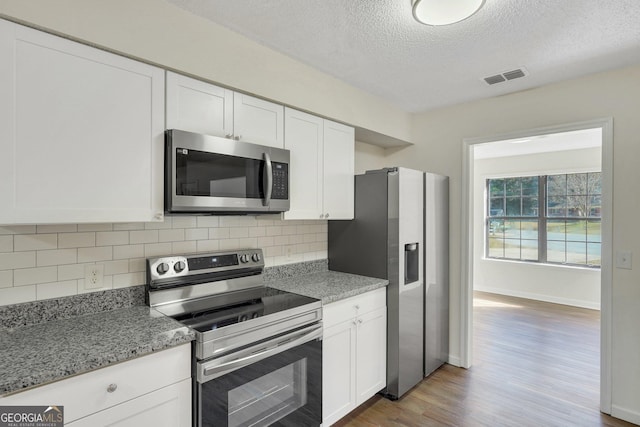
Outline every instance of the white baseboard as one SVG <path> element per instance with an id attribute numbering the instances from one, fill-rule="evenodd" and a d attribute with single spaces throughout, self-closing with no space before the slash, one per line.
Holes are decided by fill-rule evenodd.
<path id="1" fill-rule="evenodd" d="M 612 405 L 611 416 L 636 424 L 640 424 L 640 412 L 630 410 L 616 405 Z"/>
<path id="2" fill-rule="evenodd" d="M 597 310 L 600 310 L 600 303 L 588 301 L 564 298 L 540 294 L 510 290 L 506 290 L 501 288 L 481 287 L 474 287 L 474 290 L 491 293 L 516 297 L 529 299 L 553 303 L 578 307 Z"/>
<path id="3" fill-rule="evenodd" d="M 458 367 L 462 367 L 461 359 L 458 357 L 454 357 L 456 356 L 449 355 L 448 362 L 448 364 Z"/>

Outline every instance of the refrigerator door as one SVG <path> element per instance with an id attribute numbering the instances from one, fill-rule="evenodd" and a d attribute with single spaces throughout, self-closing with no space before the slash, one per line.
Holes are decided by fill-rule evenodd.
<path id="1" fill-rule="evenodd" d="M 425 173 L 425 269 L 424 278 L 425 282 L 424 353 L 424 375 L 427 376 L 448 360 L 449 350 L 449 235 L 448 208 L 449 204 L 448 191 L 448 177 Z"/>

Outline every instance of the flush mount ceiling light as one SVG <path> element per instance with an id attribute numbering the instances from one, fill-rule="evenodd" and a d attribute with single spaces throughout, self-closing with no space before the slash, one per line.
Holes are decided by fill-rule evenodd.
<path id="1" fill-rule="evenodd" d="M 485 0 L 412 0 L 413 10 L 413 14 L 416 20 L 424 24 L 429 25 L 438 26 L 452 24 L 463 20 L 471 16 L 479 10 L 485 2 Z"/>

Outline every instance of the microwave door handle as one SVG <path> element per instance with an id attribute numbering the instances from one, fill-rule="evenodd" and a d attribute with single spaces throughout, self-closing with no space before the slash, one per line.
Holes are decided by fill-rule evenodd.
<path id="1" fill-rule="evenodd" d="M 265 191 L 265 195 L 263 201 L 263 206 L 269 206 L 270 201 L 272 193 L 273 185 L 272 163 L 270 157 L 269 153 L 264 152 L 263 156 L 265 163 L 266 186 Z"/>

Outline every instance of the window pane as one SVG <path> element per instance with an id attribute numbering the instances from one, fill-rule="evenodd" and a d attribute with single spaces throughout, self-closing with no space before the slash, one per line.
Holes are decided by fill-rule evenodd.
<path id="1" fill-rule="evenodd" d="M 505 221 L 504 226 L 504 234 L 505 238 L 516 239 L 520 239 L 520 221 Z"/>
<path id="2" fill-rule="evenodd" d="M 601 266 L 601 244 L 597 243 L 587 243 L 587 264 L 593 266 Z"/>
<path id="3" fill-rule="evenodd" d="M 492 219 L 489 222 L 489 236 L 492 237 L 496 237 L 503 238 L 504 234 L 504 220 L 500 220 Z"/>
<path id="4" fill-rule="evenodd" d="M 504 198 L 500 197 L 501 198 L 494 198 L 490 199 L 490 208 L 489 215 L 492 216 L 504 216 Z"/>
<path id="5" fill-rule="evenodd" d="M 585 217 L 587 213 L 587 196 L 567 196 L 567 216 L 572 217 Z"/>
<path id="6" fill-rule="evenodd" d="M 554 196 L 552 197 L 548 197 L 547 215 L 551 217 L 566 217 L 566 205 L 567 201 L 565 196 Z"/>
<path id="7" fill-rule="evenodd" d="M 538 177 L 526 177 L 521 179 L 522 185 L 522 194 L 526 196 L 538 196 Z"/>
<path id="8" fill-rule="evenodd" d="M 503 248 L 504 243 L 503 239 L 490 237 L 489 240 L 488 256 L 491 257 L 504 258 L 504 246 Z"/>
<path id="9" fill-rule="evenodd" d="M 597 195 L 599 196 L 592 196 L 588 197 L 588 215 L 591 217 L 601 217 L 601 196 Z"/>
<path id="10" fill-rule="evenodd" d="M 505 178 L 506 195 L 509 196 L 520 196 L 521 194 L 521 179 L 519 178 L 507 178 L 506 180 Z"/>
<path id="11" fill-rule="evenodd" d="M 504 257 L 511 259 L 520 259 L 520 239 L 505 239 L 505 252 Z"/>
<path id="12" fill-rule="evenodd" d="M 587 226 L 587 242 L 594 242 L 601 243 L 601 221 L 588 221 Z"/>
<path id="13" fill-rule="evenodd" d="M 566 175 L 552 175 L 547 177 L 547 194 L 551 196 L 566 195 Z"/>
<path id="14" fill-rule="evenodd" d="M 539 224 L 537 220 L 535 221 L 521 221 L 520 227 L 521 231 L 521 239 L 536 240 L 536 246 L 537 248 L 538 230 Z"/>
<path id="15" fill-rule="evenodd" d="M 531 260 L 536 261 L 539 259 L 538 250 L 538 240 L 521 240 L 521 256 L 523 260 Z"/>
<path id="16" fill-rule="evenodd" d="M 586 242 L 586 233 L 587 235 L 586 226 L 586 221 L 566 220 L 566 240 L 573 242 Z"/>
<path id="17" fill-rule="evenodd" d="M 521 216 L 521 198 L 519 197 L 507 197 L 506 202 L 506 216 Z"/>
<path id="18" fill-rule="evenodd" d="M 565 241 L 565 220 L 551 220 L 547 222 L 547 240 L 560 241 Z"/>
<path id="19" fill-rule="evenodd" d="M 587 195 L 587 173 L 582 173 L 580 174 L 567 174 L 567 195 Z"/>
<path id="20" fill-rule="evenodd" d="M 490 179 L 489 182 L 489 192 L 490 197 L 503 196 L 504 194 L 504 180 L 502 179 Z"/>
<path id="21" fill-rule="evenodd" d="M 523 207 L 522 210 L 522 216 L 538 216 L 538 197 L 524 197 L 522 200 Z"/>
<path id="22" fill-rule="evenodd" d="M 589 173 L 588 176 L 588 194 L 591 195 L 600 195 L 601 193 L 601 174 L 602 173 L 599 172 L 595 173 Z"/>
<path id="23" fill-rule="evenodd" d="M 567 250 L 566 259 L 566 263 L 577 264 L 586 264 L 586 243 L 578 242 L 574 242 L 568 241 L 566 245 Z"/>
<path id="24" fill-rule="evenodd" d="M 547 244 L 547 262 L 565 263 L 565 242 L 561 242 L 549 241 Z"/>

